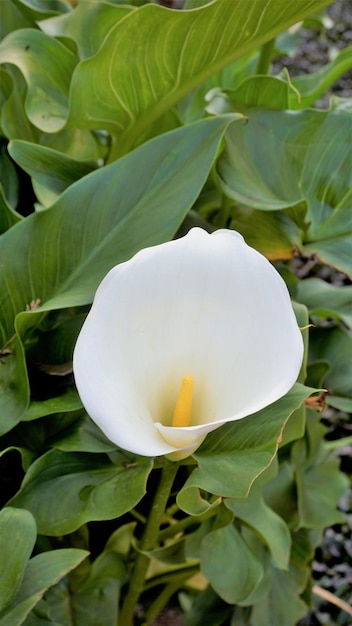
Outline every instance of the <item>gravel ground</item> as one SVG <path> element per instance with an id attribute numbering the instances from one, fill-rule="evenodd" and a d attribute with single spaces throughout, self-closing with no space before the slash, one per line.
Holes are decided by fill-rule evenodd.
<path id="1" fill-rule="evenodd" d="M 330 22 L 329 27 L 325 27 L 317 22 L 312 22 L 311 27 L 301 29 L 297 52 L 293 57 L 283 56 L 274 64 L 274 73 L 276 73 L 285 65 L 292 77 L 315 72 L 321 67 L 334 59 L 338 51 L 352 44 L 352 0 L 337 0 L 327 8 L 327 16 Z M 341 77 L 331 89 L 330 93 L 342 97 L 352 97 L 352 70 Z M 328 107 L 328 94 L 316 106 Z"/>

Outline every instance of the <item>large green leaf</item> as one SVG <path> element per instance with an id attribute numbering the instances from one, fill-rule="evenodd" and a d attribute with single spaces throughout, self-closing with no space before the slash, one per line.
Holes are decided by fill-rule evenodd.
<path id="1" fill-rule="evenodd" d="M 309 573 L 308 561 L 310 562 L 313 556 L 310 545 L 305 536 L 301 537 L 295 536 L 292 549 L 290 568 L 287 572 L 271 566 L 266 569 L 264 576 L 265 591 L 255 603 L 251 613 L 251 623 L 254 626 L 267 626 L 270 624 L 284 626 L 295 626 L 300 618 L 305 616 L 309 608 L 300 596 L 303 592 L 307 584 Z"/>
<path id="2" fill-rule="evenodd" d="M 291 415 L 313 391 L 297 383 L 288 394 L 268 407 L 253 415 L 228 424 L 209 434 L 203 444 L 193 455 L 198 463 L 198 468 L 193 471 L 178 495 L 178 505 L 188 513 L 196 515 L 200 514 L 209 509 L 209 502 L 199 496 L 199 489 L 204 490 L 219 496 L 245 498 L 248 494 L 254 481 L 271 463 L 275 455 L 282 436 L 284 427 Z"/>
<path id="3" fill-rule="evenodd" d="M 280 260 L 290 259 L 294 256 L 295 244 L 301 243 L 300 234 L 299 229 L 290 218 L 281 211 L 264 211 L 252 209 L 247 206 L 235 205 L 232 210 L 231 228 L 240 232 L 244 237 L 248 244 L 256 249 L 273 262 Z"/>
<path id="4" fill-rule="evenodd" d="M 263 577 L 263 569 L 260 562 L 248 546 L 234 525 L 230 525 L 223 528 L 212 531 L 203 539 L 201 550 L 201 570 L 217 593 L 228 603 L 233 604 L 244 600 L 252 593 Z"/>
<path id="5" fill-rule="evenodd" d="M 348 398 L 352 398 L 352 337 L 348 332 L 338 327 L 332 329 L 326 328 L 319 328 L 311 330 L 311 357 L 313 364 L 315 360 L 325 360 L 330 364 L 330 368 L 324 377 L 323 384 L 328 390 L 330 394 Z"/>
<path id="6" fill-rule="evenodd" d="M 126 566 L 121 556 L 111 551 L 104 550 L 87 569 L 87 575 L 78 579 L 74 584 L 70 584 L 70 577 L 65 577 L 59 584 L 52 587 L 45 596 L 45 603 L 48 613 L 55 624 L 69 624 L 73 626 L 115 626 L 118 622 L 117 618 L 120 589 L 126 578 Z M 29 622 L 29 626 L 42 626 L 42 613 L 39 613 L 37 621 L 33 621 L 35 617 L 31 615 L 32 621 Z"/>
<path id="7" fill-rule="evenodd" d="M 79 160 L 97 160 L 104 155 L 106 139 L 101 137 L 85 129 L 66 129 L 53 133 L 42 132 L 31 123 L 26 114 L 26 97 L 27 91 L 26 82 L 18 68 L 13 65 L 7 65 L 5 71 L 4 67 L 0 67 L 0 97 L 1 109 L 0 113 L 1 133 L 9 139 L 17 139 L 51 148 Z"/>
<path id="8" fill-rule="evenodd" d="M 68 110 L 68 93 L 71 77 L 76 61 L 74 55 L 60 42 L 35 29 L 20 29 L 9 34 L 0 44 L 0 63 L 10 63 L 16 65 L 21 71 L 27 83 L 28 88 L 25 103 L 25 107 L 28 118 L 37 128 L 47 132 L 56 132 L 64 126 Z"/>
<path id="9" fill-rule="evenodd" d="M 295 442 L 292 448 L 292 460 L 295 468 L 296 490 L 297 488 L 298 528 L 321 529 L 345 521 L 345 515 L 337 509 L 339 501 L 348 488 L 348 479 L 339 469 L 339 461 L 328 457 L 323 440 L 327 428 L 321 424 L 318 414 L 308 409 L 307 422 L 307 430 L 306 437 Z M 320 485 L 324 485 L 323 490 Z"/>
<path id="10" fill-rule="evenodd" d="M 0 353 L 0 436 L 13 428 L 17 423 L 27 408 L 29 400 L 29 385 L 24 356 L 24 352 L 22 344 L 18 337 L 14 333 L 10 338 L 6 340 L 7 332 L 2 333 L 3 341 Z M 0 328 L 0 333 L 3 329 L 1 323 Z M 7 297 L 11 298 L 10 293 Z"/>
<path id="11" fill-rule="evenodd" d="M 246 499 L 227 499 L 225 503 L 235 514 L 235 516 L 239 518 L 258 534 L 271 551 L 273 565 L 281 569 L 288 569 L 291 545 L 291 537 L 287 526 L 281 517 L 268 507 L 262 497 L 256 493 L 251 494 L 254 488 Z"/>
<path id="12" fill-rule="evenodd" d="M 65 154 L 44 146 L 37 145 L 22 141 L 17 140 L 10 142 L 8 149 L 11 156 L 33 179 L 58 196 L 71 184 L 96 169 L 96 164 L 92 163 L 83 163 Z"/>
<path id="13" fill-rule="evenodd" d="M 76 452 L 92 452 L 94 453 L 109 452 L 115 449 L 116 447 L 112 442 L 107 439 L 103 433 L 86 414 L 84 418 L 79 424 L 78 428 L 72 433 L 63 437 L 55 442 L 54 447 L 62 451 L 67 452 L 75 451 Z"/>
<path id="14" fill-rule="evenodd" d="M 5 70 L 5 67 L 0 66 L 0 78 L 1 76 L 0 88 L 2 92 L 1 117 L 1 124 L 2 134 L 8 138 L 18 138 L 34 142 L 39 141 L 40 132 L 30 121 L 27 116 L 25 108 L 26 88 L 26 83 L 19 69 L 13 65 L 7 65 Z"/>
<path id="15" fill-rule="evenodd" d="M 321 459 L 321 461 L 308 459 L 304 442 L 300 440 L 295 444 L 292 455 L 295 467 L 298 503 L 299 527 L 321 529 L 345 521 L 345 515 L 336 509 L 338 502 L 348 488 L 348 480 L 345 474 L 339 471 L 339 462 L 335 460 Z"/>
<path id="16" fill-rule="evenodd" d="M 21 220 L 21 216 L 14 211 L 6 199 L 1 184 L 0 185 L 0 235 L 7 230 L 12 226 Z"/>
<path id="17" fill-rule="evenodd" d="M 54 15 L 67 12 L 70 8 L 68 4 L 65 0 L 11 0 L 16 4 L 23 14 L 28 16 L 35 21 Z"/>
<path id="18" fill-rule="evenodd" d="M 9 33 L 15 30 L 22 28 L 29 28 L 36 27 L 32 20 L 21 12 L 20 8 L 17 7 L 15 0 L 7 0 L 2 2 L 1 11 L 0 34 L 0 41 Z"/>
<path id="19" fill-rule="evenodd" d="M 112 158 L 129 150 L 152 124 L 175 105 L 178 101 L 213 74 L 233 61 L 249 52 L 310 13 L 328 4 L 326 0 L 233 0 L 218 0 L 203 7 L 188 11 L 172 11 L 153 4 L 146 5 L 129 13 L 111 29 L 96 55 L 79 63 L 73 76 L 70 103 L 69 125 L 92 128 L 105 128 L 118 138 L 114 149 Z M 134 45 L 138 39 L 139 46 Z"/>
<path id="20" fill-rule="evenodd" d="M 14 319 L 17 314 L 16 329 L 23 336 L 27 328 L 39 323 L 44 311 L 90 303 L 99 283 L 112 266 L 129 258 L 141 248 L 167 241 L 172 237 L 198 195 L 210 171 L 225 129 L 237 116 L 224 116 L 218 118 L 208 119 L 163 135 L 116 162 L 90 174 L 71 185 L 48 211 L 31 215 L 5 233 L 0 240 L 0 263 L 2 267 L 0 278 L 0 298 L 1 308 L 0 335 L 3 347 L 10 339 L 9 352 L 0 368 L 0 432 L 6 432 L 19 421 L 28 404 L 28 384 L 21 345 L 14 336 Z M 27 307 L 39 298 L 41 305 L 39 309 L 25 312 Z"/>
<path id="21" fill-rule="evenodd" d="M 73 39 L 77 45 L 80 58 L 85 58 L 91 56 L 97 52 L 105 37 L 108 33 L 117 23 L 120 20 L 128 14 L 133 8 L 126 3 L 123 7 L 103 0 L 95 2 L 81 0 L 76 7 L 74 11 L 52 18 L 40 21 L 40 28 L 47 34 L 53 37 L 67 37 Z"/>
<path id="22" fill-rule="evenodd" d="M 190 609 L 186 614 L 186 626 L 204 626 L 204 617 L 206 614 L 207 626 L 220 626 L 224 623 L 226 623 L 226 619 L 230 617 L 232 611 L 230 606 L 221 599 L 212 588 L 209 584 L 208 586 L 199 593 L 195 598 Z M 245 626 L 244 622 L 236 622 L 240 626 Z"/>
<path id="23" fill-rule="evenodd" d="M 297 485 L 300 526 L 308 528 L 324 528 L 338 523 L 342 523 L 346 520 L 344 514 L 336 509 L 337 500 L 345 494 L 348 487 L 348 482 L 347 478 L 343 473 L 339 472 L 339 461 L 327 461 L 315 467 L 302 466 L 299 461 L 296 468 L 296 479 Z M 324 484 L 324 489 L 320 488 Z"/>
<path id="24" fill-rule="evenodd" d="M 63 549 L 61 550 L 55 550 L 39 554 L 33 557 L 29 562 L 26 568 L 21 587 L 11 603 L 0 613 L 0 626 L 20 626 L 32 609 L 40 600 L 44 594 L 51 586 L 56 584 L 59 580 L 78 565 L 90 554 L 86 550 L 72 549 Z"/>
<path id="25" fill-rule="evenodd" d="M 42 456 L 30 466 L 19 492 L 12 500 L 11 505 L 31 511 L 37 523 L 39 534 L 59 535 L 71 532 L 89 521 L 111 519 L 126 513 L 138 503 L 145 493 L 147 479 L 152 467 L 152 460 L 144 457 L 134 458 L 122 452 L 117 453 L 114 464 L 103 454 L 69 453 L 52 450 Z"/>
<path id="26" fill-rule="evenodd" d="M 226 148 L 217 165 L 221 184 L 226 194 L 245 205 L 267 211 L 286 209 L 305 202 L 307 209 L 305 221 L 298 224 L 302 230 L 304 249 L 310 254 L 316 252 L 322 259 L 352 274 L 352 267 L 350 251 L 352 242 L 350 208 L 352 181 L 352 171 L 350 165 L 352 157 L 351 144 L 347 130 L 350 125 L 350 108 L 344 103 L 328 111 L 309 110 L 303 111 L 277 111 L 241 108 L 249 116 L 249 123 L 245 126 L 229 129 Z"/>
<path id="27" fill-rule="evenodd" d="M 310 278 L 299 282 L 297 288 L 296 299 L 307 306 L 311 315 L 318 318 L 323 319 L 331 318 L 344 321 L 346 325 L 352 328 L 352 286 L 336 286 L 317 278 Z"/>
<path id="28" fill-rule="evenodd" d="M 5 197 L 9 205 L 14 209 L 15 209 L 18 203 L 19 186 L 19 182 L 15 166 L 9 157 L 7 152 L 7 148 L 5 145 L 1 145 L 2 141 L 0 144 L 0 183 Z M 0 232 L 2 232 L 7 229 L 3 229 Z"/>
<path id="29" fill-rule="evenodd" d="M 0 611 L 14 598 L 21 584 L 25 569 L 35 543 L 36 537 L 36 525 L 33 517 L 29 511 L 7 507 L 0 512 L 0 549 L 1 557 L 0 580 Z"/>
<path id="30" fill-rule="evenodd" d="M 42 417 L 57 414 L 61 414 L 65 412 L 69 412 L 78 410 L 82 408 L 82 404 L 78 395 L 76 388 L 68 386 L 64 391 L 60 390 L 60 394 L 47 399 L 35 400 L 31 401 L 26 412 L 22 416 L 21 421 L 24 422 L 35 420 Z"/>

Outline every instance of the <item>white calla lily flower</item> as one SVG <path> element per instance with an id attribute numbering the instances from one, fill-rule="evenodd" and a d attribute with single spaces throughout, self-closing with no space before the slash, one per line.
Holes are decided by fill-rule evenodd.
<path id="1" fill-rule="evenodd" d="M 99 286 L 90 312 L 79 335 L 74 354 L 74 369 L 77 388 L 88 413 L 109 439 L 123 449 L 145 456 L 167 455 L 174 460 L 186 457 L 198 447 L 208 433 L 226 423 L 243 418 L 265 407 L 281 397 L 292 387 L 298 375 L 303 355 L 303 343 L 285 283 L 271 264 L 259 253 L 247 245 L 239 233 L 221 229 L 211 235 L 199 228 L 194 228 L 183 238 L 143 250 L 128 261 L 113 268 Z"/>

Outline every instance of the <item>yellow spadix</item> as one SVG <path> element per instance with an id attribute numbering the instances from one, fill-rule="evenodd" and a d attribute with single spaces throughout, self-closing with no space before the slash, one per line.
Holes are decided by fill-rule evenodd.
<path id="1" fill-rule="evenodd" d="M 192 402 L 194 386 L 194 378 L 190 375 L 186 375 L 182 380 L 175 407 L 173 415 L 172 424 L 173 427 L 186 427 L 190 425 L 191 414 L 192 408 Z"/>

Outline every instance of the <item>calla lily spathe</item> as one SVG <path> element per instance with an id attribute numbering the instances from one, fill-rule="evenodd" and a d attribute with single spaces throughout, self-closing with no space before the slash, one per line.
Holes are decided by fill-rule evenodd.
<path id="1" fill-rule="evenodd" d="M 240 234 L 227 230 L 219 230 L 212 234 L 195 227 L 183 238 L 143 250 L 128 261 L 113 268 L 99 286 L 90 312 L 79 335 L 74 354 L 74 369 L 77 388 L 88 413 L 109 439 L 125 450 L 145 456 L 167 455 L 175 459 L 186 457 L 196 449 L 207 434 L 225 423 L 245 417 L 267 406 L 285 394 L 296 380 L 303 358 L 303 344 L 285 283 L 271 264 L 259 253 L 247 245 Z M 181 426 L 174 415 L 175 405 L 180 403 L 180 386 L 184 378 L 187 389 L 181 393 L 181 409 L 186 402 L 188 415 Z"/>

